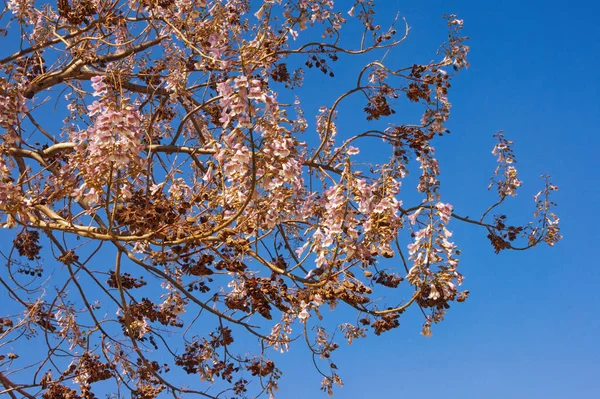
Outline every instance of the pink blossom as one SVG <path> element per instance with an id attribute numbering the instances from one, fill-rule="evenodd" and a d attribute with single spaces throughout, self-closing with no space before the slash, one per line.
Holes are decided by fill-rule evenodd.
<path id="1" fill-rule="evenodd" d="M 247 77 L 242 75 L 242 76 L 237 77 L 234 79 L 235 85 L 236 87 L 241 88 L 247 88 L 248 86 L 248 79 Z"/>
<path id="2" fill-rule="evenodd" d="M 430 287 L 430 292 L 428 298 L 431 299 L 436 300 L 441 297 L 439 291 L 437 291 L 436 287 L 434 284 L 430 284 L 429 289 Z"/>
<path id="3" fill-rule="evenodd" d="M 350 146 L 349 145 L 346 149 L 346 153 L 349 155 L 355 155 L 359 153 L 361 151 L 358 148 Z"/>
<path id="4" fill-rule="evenodd" d="M 219 82 L 216 84 L 217 90 L 220 95 L 225 98 L 229 97 L 234 91 L 234 89 L 230 86 L 228 81 L 223 81 L 225 82 Z"/>
<path id="5" fill-rule="evenodd" d="M 91 78 L 92 86 L 94 90 L 93 96 L 102 96 L 106 93 L 107 87 L 107 85 L 103 82 L 104 78 L 104 76 L 95 76 Z"/>
<path id="6" fill-rule="evenodd" d="M 310 313 L 308 311 L 308 306 L 305 301 L 301 301 L 300 308 L 301 306 L 301 312 L 299 312 L 298 317 L 299 320 L 303 323 L 305 323 L 308 319 L 310 317 Z"/>
<path id="7" fill-rule="evenodd" d="M 309 245 L 310 243 L 308 240 L 304 245 L 300 247 L 295 250 L 296 256 L 301 257 L 304 252 Z"/>
<path id="8" fill-rule="evenodd" d="M 447 223 L 450 221 L 450 217 L 452 216 L 453 206 L 450 204 L 445 204 L 440 202 L 436 204 L 436 208 L 438 209 L 438 215 L 439 215 L 442 222 Z"/>
<path id="9" fill-rule="evenodd" d="M 414 242 L 416 243 L 409 243 L 407 246 L 409 250 L 409 255 L 413 255 L 420 247 L 420 243 L 418 242 Z"/>
<path id="10" fill-rule="evenodd" d="M 417 210 L 408 216 L 410 223 L 414 225 L 416 223 L 417 219 L 423 208 L 418 208 Z"/>
<path id="11" fill-rule="evenodd" d="M 254 15 L 257 19 L 261 20 L 264 14 L 266 5 L 264 3 Z"/>

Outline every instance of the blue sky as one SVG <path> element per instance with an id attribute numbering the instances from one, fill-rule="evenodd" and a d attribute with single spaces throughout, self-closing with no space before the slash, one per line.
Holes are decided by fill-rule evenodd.
<path id="1" fill-rule="evenodd" d="M 336 390 L 335 398 L 407 397 L 444 395 L 449 398 L 598 398 L 594 383 L 600 369 L 600 351 L 596 342 L 600 334 L 600 295 L 596 285 L 600 277 L 594 254 L 600 235 L 596 229 L 599 192 L 597 185 L 600 114 L 600 84 L 594 59 L 600 51 L 596 18 L 600 7 L 590 2 L 518 1 L 406 1 L 378 0 L 377 11 L 390 19 L 398 10 L 411 26 L 410 38 L 386 59 L 392 68 L 436 60 L 435 52 L 448 32 L 440 15 L 453 12 L 466 21 L 464 31 L 471 39 L 470 68 L 454 79 L 450 97 L 453 107 L 448 126 L 453 134 L 434 142 L 441 163 L 443 199 L 455 205 L 456 212 L 476 216 L 496 198 L 485 189 L 496 162 L 490 153 L 494 143 L 493 134 L 501 129 L 514 142 L 519 172 L 524 183 L 519 196 L 502 208 L 520 221 L 527 221 L 533 209 L 532 196 L 542 187 L 539 175 L 548 173 L 561 190 L 555 194 L 564 238 L 554 249 L 541 246 L 530 251 L 495 254 L 483 231 L 452 224 L 455 242 L 462 248 L 461 269 L 466 278 L 463 287 L 471 292 L 467 302 L 453 305 L 444 322 L 433 327 L 433 337 L 426 339 L 419 334 L 422 320 L 414 310 L 401 317 L 401 327 L 379 337 L 371 336 L 350 346 L 342 344 L 334 357 L 346 387 Z M 318 389 L 320 379 L 301 343 L 284 355 L 273 355 L 283 373 L 278 398 L 326 397 Z M 307 73 L 304 91 L 320 91 L 327 98 L 329 85 L 339 85 L 346 75 L 354 82 L 353 65 L 334 65 L 337 79 L 331 80 L 316 73 Z M 415 110 L 404 100 L 397 108 L 397 121 L 410 123 Z M 362 147 L 361 157 L 375 156 L 375 148 Z M 338 125 L 340 134 L 354 127 L 341 119 Z M 309 121 L 315 120 L 307 110 L 327 103 L 305 104 Z"/>
<path id="2" fill-rule="evenodd" d="M 526 220 L 533 205 L 532 198 L 542 183 L 538 176 L 547 172 L 561 189 L 556 194 L 564 239 L 553 248 L 539 247 L 527 252 L 504 252 L 496 256 L 482 231 L 456 227 L 454 240 L 462 246 L 461 267 L 466 278 L 463 286 L 472 292 L 467 302 L 453 306 L 442 324 L 435 326 L 429 340 L 419 335 L 420 321 L 409 312 L 401 321 L 401 327 L 379 337 L 372 336 L 349 347 L 342 344 L 335 357 L 346 386 L 336 391 L 336 398 L 401 397 L 495 398 L 597 398 L 599 394 L 595 382 L 600 371 L 600 350 L 596 341 L 600 335 L 600 296 L 597 284 L 600 274 L 594 253 L 600 240 L 597 225 L 599 156 L 600 84 L 594 60 L 600 51 L 597 16 L 600 6 L 592 2 L 522 1 L 386 1 L 377 2 L 377 10 L 386 16 L 400 11 L 412 27 L 409 39 L 396 53 L 398 64 L 429 61 L 445 36 L 444 13 L 454 13 L 465 20 L 465 32 L 471 39 L 470 68 L 455 80 L 449 97 L 453 105 L 449 126 L 452 134 L 435 143 L 442 167 L 443 193 L 458 208 L 479 210 L 494 198 L 485 188 L 494 166 L 492 134 L 501 129 L 515 144 L 519 172 L 525 183 L 520 193 L 504 210 Z M 279 359 L 284 372 L 279 395 L 287 399 L 313 397 L 317 378 L 307 354 L 296 348 Z M 396 109 L 400 118 L 402 105 Z"/>

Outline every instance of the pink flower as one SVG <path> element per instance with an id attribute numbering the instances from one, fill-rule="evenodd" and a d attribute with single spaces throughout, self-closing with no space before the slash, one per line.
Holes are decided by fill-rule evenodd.
<path id="1" fill-rule="evenodd" d="M 229 97 L 233 92 L 234 91 L 227 81 L 223 82 L 221 82 L 217 83 L 217 90 L 219 94 L 225 98 Z"/>
<path id="2" fill-rule="evenodd" d="M 222 124 L 222 128 L 227 128 L 231 121 L 231 117 L 229 113 L 224 110 L 221 114 L 219 120 Z"/>
<path id="3" fill-rule="evenodd" d="M 102 104 L 98 101 L 96 100 L 91 104 L 87 106 L 88 112 L 88 116 L 92 117 L 93 116 L 97 114 L 102 112 Z"/>
<path id="4" fill-rule="evenodd" d="M 295 250 L 296 256 L 300 257 L 304 252 L 309 245 L 310 243 L 308 240 L 304 245 L 300 247 Z"/>
<path id="5" fill-rule="evenodd" d="M 308 306 L 303 300 L 301 303 L 302 310 L 301 311 L 298 315 L 298 320 L 299 318 L 302 323 L 305 323 L 310 316 L 310 314 L 308 311 Z"/>
<path id="6" fill-rule="evenodd" d="M 452 214 L 453 206 L 450 204 L 444 204 L 440 202 L 436 204 L 436 208 L 439 210 L 438 214 L 444 223 L 448 223 Z"/>
<path id="7" fill-rule="evenodd" d="M 107 89 L 107 85 L 103 82 L 104 76 L 95 76 L 91 78 L 92 86 L 94 90 L 93 96 L 101 96 L 105 94 Z"/>
<path id="8" fill-rule="evenodd" d="M 418 209 L 410 215 L 409 214 L 408 218 L 410 222 L 410 223 L 414 225 L 416 222 L 418 217 L 422 210 L 422 208 L 420 208 Z"/>
<path id="9" fill-rule="evenodd" d="M 436 300 L 437 299 L 440 297 L 440 293 L 437 290 L 434 284 L 430 284 L 430 293 L 428 297 L 430 299 Z"/>
<path id="10" fill-rule="evenodd" d="M 407 245 L 407 246 L 409 250 L 409 255 L 413 255 L 419 248 L 420 247 L 420 243 L 416 242 L 415 243 L 411 243 Z"/>
<path id="11" fill-rule="evenodd" d="M 263 16 L 265 11 L 265 6 L 264 3 L 254 15 L 257 19 L 261 20 Z"/>
<path id="12" fill-rule="evenodd" d="M 234 79 L 234 80 L 236 87 L 240 88 L 243 87 L 245 88 L 248 87 L 248 80 L 246 76 L 240 76 Z"/>
<path id="13" fill-rule="evenodd" d="M 355 155 L 359 153 L 361 151 L 358 148 L 350 146 L 349 145 L 346 149 L 346 153 L 349 155 Z"/>

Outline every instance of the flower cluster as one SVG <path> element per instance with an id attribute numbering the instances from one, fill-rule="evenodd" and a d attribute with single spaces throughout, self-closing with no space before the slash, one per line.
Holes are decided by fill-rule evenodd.
<path id="1" fill-rule="evenodd" d="M 88 129 L 80 131 L 73 131 L 70 138 L 76 145 L 72 164 L 76 165 L 83 181 L 81 185 L 73 191 L 73 196 L 78 199 L 83 199 L 89 204 L 96 204 L 102 201 L 102 187 L 115 178 L 136 177 L 142 171 L 143 163 L 142 155 L 144 137 L 142 132 L 139 113 L 134 106 L 125 102 L 119 107 L 108 101 L 103 100 L 93 102 L 88 108 L 88 114 L 93 120 L 93 124 Z M 106 95 L 107 87 L 102 78 L 98 77 L 91 79 L 95 97 Z M 131 188 L 123 188 L 121 195 L 128 197 L 131 193 Z"/>
<path id="2" fill-rule="evenodd" d="M 0 136 L 0 140 L 7 145 L 13 145 L 20 142 L 20 125 L 21 115 L 27 111 L 27 108 L 25 104 L 25 99 L 19 90 L 14 88 L 10 88 L 3 84 L 0 87 L 0 127 L 5 129 L 5 133 Z"/>
<path id="3" fill-rule="evenodd" d="M 6 4 L 7 9 L 11 11 L 20 21 L 29 21 L 33 19 L 35 15 L 34 6 L 34 0 L 9 0 Z"/>
<path id="4" fill-rule="evenodd" d="M 491 178 L 492 182 L 487 189 L 489 189 L 495 185 L 497 188 L 499 196 L 502 198 L 509 196 L 515 196 L 517 188 L 521 186 L 522 182 L 518 179 L 517 170 L 515 166 L 516 161 L 512 149 L 513 142 L 504 137 L 503 132 L 500 132 L 494 135 L 498 141 L 492 152 L 493 155 L 497 156 L 498 165 L 494 172 L 494 177 Z"/>

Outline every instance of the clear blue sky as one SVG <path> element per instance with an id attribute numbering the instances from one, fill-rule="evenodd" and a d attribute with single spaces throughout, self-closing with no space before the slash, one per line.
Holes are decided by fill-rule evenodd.
<path id="1" fill-rule="evenodd" d="M 492 135 L 500 129 L 514 141 L 520 175 L 525 183 L 519 196 L 503 208 L 525 222 L 533 209 L 532 197 L 541 187 L 540 175 L 547 172 L 561 189 L 555 194 L 564 238 L 555 248 L 541 247 L 525 252 L 504 252 L 496 256 L 482 230 L 463 228 L 453 222 L 455 242 L 462 248 L 461 269 L 466 278 L 463 287 L 471 292 L 467 302 L 453 305 L 444 322 L 434 327 L 431 339 L 419 335 L 422 319 L 413 311 L 401 317 L 401 327 L 378 337 L 372 335 L 349 346 L 342 343 L 334 358 L 346 387 L 336 390 L 335 399 L 436 397 L 469 399 L 522 398 L 600 398 L 595 382 L 600 374 L 600 350 L 597 340 L 600 335 L 600 273 L 594 251 L 600 246 L 596 208 L 600 206 L 598 184 L 599 172 L 600 81 L 596 69 L 600 46 L 597 17 L 600 7 L 591 2 L 446 0 L 416 1 L 377 0 L 377 11 L 391 18 L 398 10 L 412 28 L 408 41 L 387 58 L 391 66 L 405 66 L 434 59 L 436 49 L 446 37 L 446 26 L 440 15 L 453 12 L 466 21 L 464 32 L 471 38 L 470 68 L 455 79 L 450 96 L 453 107 L 448 126 L 453 134 L 435 142 L 442 168 L 442 193 L 460 214 L 463 209 L 475 216 L 496 198 L 485 189 L 495 164 L 490 152 L 494 144 Z M 327 396 L 318 390 L 320 378 L 301 342 L 284 355 L 272 354 L 284 373 L 277 398 L 287 399 Z M 333 65 L 338 79 L 333 81 L 314 73 L 307 73 L 304 91 L 319 90 L 327 97 L 327 84 L 337 84 L 353 66 Z M 403 121 L 403 102 L 396 108 L 398 121 Z M 354 128 L 341 119 L 338 125 L 339 131 Z M 337 4 L 350 4 L 349 0 L 337 0 Z M 305 103 L 310 123 L 314 120 Z M 362 156 L 369 150 L 362 147 Z"/>
<path id="2" fill-rule="evenodd" d="M 502 129 L 514 141 L 519 169 L 525 183 L 520 195 L 509 204 L 508 211 L 527 218 L 533 205 L 532 198 L 541 183 L 538 175 L 548 172 L 560 189 L 556 196 L 564 239 L 555 248 L 540 247 L 528 252 L 495 254 L 482 231 L 456 228 L 455 241 L 462 246 L 461 268 L 466 277 L 464 287 L 472 291 L 467 303 L 453 306 L 445 321 L 434 328 L 432 339 L 419 336 L 420 321 L 407 314 L 400 328 L 379 337 L 372 336 L 349 347 L 343 344 L 334 357 L 346 386 L 336 391 L 336 399 L 433 397 L 460 398 L 600 398 L 596 383 L 600 370 L 600 296 L 598 286 L 600 273 L 595 253 L 600 241 L 596 208 L 600 206 L 598 184 L 599 163 L 600 79 L 596 70 L 600 46 L 597 17 L 600 7 L 595 2 L 521 1 L 377 1 L 379 11 L 392 15 L 399 10 L 412 28 L 409 40 L 396 54 L 398 64 L 429 61 L 445 35 L 443 13 L 454 13 L 465 20 L 465 33 L 471 37 L 470 68 L 454 81 L 450 99 L 453 105 L 450 123 L 451 135 L 435 144 L 441 161 L 444 195 L 460 209 L 479 208 L 493 198 L 485 189 L 494 164 L 490 151 L 493 145 L 492 133 Z M 277 359 L 285 373 L 280 385 L 280 397 L 287 399 L 313 397 L 319 379 L 307 355 L 297 348 Z"/>

